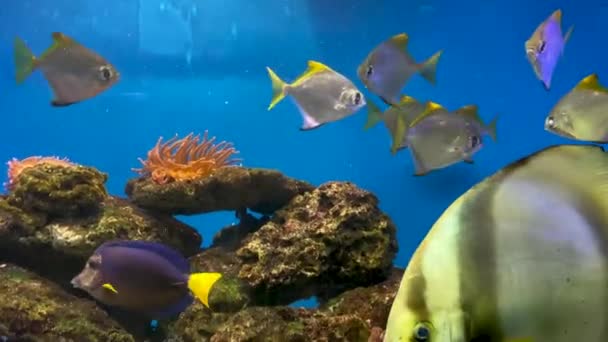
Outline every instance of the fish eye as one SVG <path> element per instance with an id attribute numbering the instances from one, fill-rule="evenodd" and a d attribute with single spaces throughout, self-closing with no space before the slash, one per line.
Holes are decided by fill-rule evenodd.
<path id="1" fill-rule="evenodd" d="M 553 117 L 554 116 L 549 116 L 546 121 L 546 124 L 551 127 L 554 127 L 555 123 L 555 121 Z"/>
<path id="2" fill-rule="evenodd" d="M 416 342 L 422 342 L 429 341 L 430 339 L 430 330 L 429 328 L 426 324 L 420 323 L 414 328 L 413 337 Z"/>
<path id="3" fill-rule="evenodd" d="M 107 66 L 101 66 L 99 69 L 99 73 L 101 80 L 106 81 L 110 80 L 113 76 L 113 73 L 111 69 Z"/>
<path id="4" fill-rule="evenodd" d="M 100 264 L 100 261 L 98 260 L 94 260 L 92 259 L 87 262 L 87 266 L 90 268 L 95 269 L 99 268 Z"/>
<path id="5" fill-rule="evenodd" d="M 543 53 L 545 49 L 546 45 L 546 43 L 543 39 L 543 41 L 540 41 L 540 43 L 538 47 L 538 51 L 539 53 Z"/>
<path id="6" fill-rule="evenodd" d="M 480 139 L 476 136 L 474 135 L 469 138 L 469 144 L 470 148 L 475 148 L 480 143 Z"/>
<path id="7" fill-rule="evenodd" d="M 355 105 L 359 105 L 361 102 L 361 100 L 362 96 L 360 92 L 358 92 L 355 94 L 354 101 Z"/>
<path id="8" fill-rule="evenodd" d="M 370 65 L 368 65 L 366 72 L 367 77 L 370 77 L 372 75 L 373 71 L 373 67 L 370 63 Z"/>

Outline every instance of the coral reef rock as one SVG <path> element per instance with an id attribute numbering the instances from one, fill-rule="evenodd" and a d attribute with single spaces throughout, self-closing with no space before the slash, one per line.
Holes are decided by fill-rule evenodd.
<path id="1" fill-rule="evenodd" d="M 394 268 L 389 278 L 381 283 L 367 287 L 360 287 L 345 292 L 322 305 L 320 309 L 328 311 L 336 315 L 352 314 L 362 319 L 374 327 L 385 327 L 392 304 L 396 295 L 403 275 L 403 269 Z"/>
<path id="2" fill-rule="evenodd" d="M 263 214 L 270 214 L 282 207 L 297 195 L 313 190 L 313 186 L 305 182 L 289 178 L 274 170 L 245 168 L 233 166 L 218 168 L 209 176 L 192 181 L 179 181 L 162 184 L 157 183 L 149 177 L 144 177 L 130 180 L 126 187 L 126 192 L 131 200 L 138 206 L 159 212 L 173 215 L 182 214 L 187 215 L 205 213 L 226 210 L 239 210 L 245 208 Z"/>
<path id="3" fill-rule="evenodd" d="M 383 280 L 389 275 L 397 248 L 395 227 L 389 217 L 379 210 L 377 198 L 371 193 L 361 189 L 349 182 L 331 182 L 322 185 L 313 191 L 293 198 L 288 205 L 276 212 L 272 219 L 247 238 L 237 253 L 243 264 L 238 275 L 257 291 L 253 294 L 262 301 L 269 304 L 287 304 L 295 300 L 315 295 L 321 298 L 330 298 L 346 289 L 373 284 Z"/>
<path id="4" fill-rule="evenodd" d="M 104 185 L 107 179 L 107 175 L 98 171 L 94 168 L 77 165 L 69 166 L 56 165 L 45 163 L 40 163 L 24 169 L 19 174 L 14 182 L 8 198 L 10 204 L 25 210 L 43 213 L 53 217 L 66 217 L 87 215 L 95 212 L 107 196 L 106 190 Z"/>
<path id="5" fill-rule="evenodd" d="M 125 331 L 92 301 L 81 299 L 67 293 L 53 283 L 14 265 L 8 264 L 0 264 L 0 341 L 105 341 L 126 342 L 135 341 L 133 337 Z"/>
<path id="6" fill-rule="evenodd" d="M 369 329 L 366 323 L 355 316 L 350 315 L 338 316 L 329 316 L 324 313 L 313 310 L 300 309 L 287 307 L 250 307 L 227 320 L 209 340 L 213 342 L 231 341 L 248 341 L 252 339 L 263 341 L 348 341 L 354 342 L 367 340 L 369 335 Z"/>
<path id="7" fill-rule="evenodd" d="M 365 342 L 369 339 L 370 329 L 368 324 L 354 315 L 330 315 L 321 311 L 278 306 L 280 307 L 251 307 L 241 311 L 234 315 L 229 317 L 224 314 L 211 313 L 208 309 L 185 317 L 168 328 L 168 341 L 192 342 L 197 341 L 228 342 L 251 341 L 280 341 L 284 342 L 297 341 L 332 341 Z"/>
<path id="8" fill-rule="evenodd" d="M 81 270 L 86 260 L 100 244 L 109 240 L 118 239 L 160 241 L 178 250 L 187 256 L 193 255 L 200 250 L 201 237 L 194 229 L 168 216 L 154 216 L 122 199 L 107 197 L 96 214 L 85 218 L 51 218 L 36 212 L 30 212 L 22 208 L 12 206 L 7 199 L 0 197 L 0 260 L 6 260 L 31 269 L 65 286 L 69 286 L 69 280 Z"/>

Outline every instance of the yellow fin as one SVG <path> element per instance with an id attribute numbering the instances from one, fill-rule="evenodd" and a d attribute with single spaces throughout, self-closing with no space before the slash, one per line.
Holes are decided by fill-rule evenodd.
<path id="1" fill-rule="evenodd" d="M 379 122 L 382 120 L 382 113 L 380 109 L 375 103 L 370 100 L 369 99 L 367 103 L 368 111 L 367 121 L 364 127 L 365 131 L 366 130 L 374 126 Z"/>
<path id="2" fill-rule="evenodd" d="M 412 97 L 407 95 L 403 95 L 400 99 L 399 104 L 402 105 L 416 102 L 416 100 Z"/>
<path id="3" fill-rule="evenodd" d="M 606 93 L 608 93 L 608 89 L 600 84 L 598 75 L 595 73 L 589 75 L 583 79 L 576 85 L 575 89 L 580 90 L 587 90 L 598 91 Z"/>
<path id="4" fill-rule="evenodd" d="M 16 37 L 14 41 L 14 59 L 16 70 L 16 80 L 17 84 L 21 83 L 32 73 L 36 66 L 37 59 L 29 48 L 21 38 Z"/>
<path id="5" fill-rule="evenodd" d="M 425 118 L 434 114 L 440 111 L 445 110 L 441 105 L 431 101 L 428 101 L 425 110 L 410 123 L 409 126 L 410 128 L 413 127 Z"/>
<path id="6" fill-rule="evenodd" d="M 116 294 L 118 294 L 118 291 L 114 288 L 112 284 L 108 283 L 106 283 L 101 286 L 106 289 L 107 289 L 112 292 Z"/>
<path id="7" fill-rule="evenodd" d="M 279 102 L 285 97 L 285 87 L 287 84 L 277 76 L 275 72 L 271 68 L 267 67 L 266 68 L 272 83 L 272 97 L 271 102 L 268 108 L 270 110 Z"/>
<path id="8" fill-rule="evenodd" d="M 478 113 L 478 106 L 476 105 L 466 105 L 454 111 L 454 114 L 461 115 L 469 118 L 477 122 L 482 123 L 481 119 Z"/>
<path id="9" fill-rule="evenodd" d="M 52 38 L 54 41 L 55 42 L 62 45 L 68 45 L 73 44 L 76 42 L 71 38 L 62 33 L 58 32 L 53 32 L 52 34 Z"/>
<path id="10" fill-rule="evenodd" d="M 419 69 L 420 75 L 430 83 L 430 84 L 435 85 L 436 83 L 436 72 L 437 64 L 444 50 L 440 50 L 437 52 L 420 65 Z"/>
<path id="11" fill-rule="evenodd" d="M 394 135 L 391 147 L 391 154 L 394 155 L 396 154 L 403 140 L 407 133 L 407 125 L 405 121 L 405 116 L 400 113 L 397 117 L 397 122 Z"/>
<path id="12" fill-rule="evenodd" d="M 220 273 L 195 273 L 190 275 L 188 282 L 188 287 L 193 294 L 207 307 L 209 307 L 209 294 L 213 286 L 222 276 Z"/>
<path id="13" fill-rule="evenodd" d="M 402 33 L 394 36 L 389 39 L 389 43 L 394 46 L 400 49 L 401 50 L 405 50 L 407 47 L 408 42 L 409 38 L 407 34 L 406 33 Z"/>

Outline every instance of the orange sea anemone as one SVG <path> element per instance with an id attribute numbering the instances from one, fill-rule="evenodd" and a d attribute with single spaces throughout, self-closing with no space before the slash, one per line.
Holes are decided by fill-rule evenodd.
<path id="1" fill-rule="evenodd" d="M 175 181 L 182 181 L 198 179 L 208 176 L 215 170 L 222 167 L 236 164 L 241 161 L 230 157 L 239 152 L 231 145 L 233 144 L 223 141 L 214 145 L 215 137 L 209 138 L 206 130 L 202 138 L 198 135 L 192 133 L 178 141 L 177 136 L 163 143 L 160 137 L 155 147 L 150 150 L 147 155 L 147 160 L 139 159 L 143 166 L 141 169 L 133 169 L 133 171 L 145 176 L 150 176 L 157 184 L 164 184 Z"/>
<path id="2" fill-rule="evenodd" d="M 8 181 L 4 183 L 5 188 L 10 191 L 14 189 L 17 183 L 19 175 L 26 169 L 40 164 L 48 164 L 57 166 L 70 167 L 77 165 L 73 163 L 66 158 L 50 157 L 33 156 L 20 160 L 14 158 L 7 163 L 8 167 Z"/>

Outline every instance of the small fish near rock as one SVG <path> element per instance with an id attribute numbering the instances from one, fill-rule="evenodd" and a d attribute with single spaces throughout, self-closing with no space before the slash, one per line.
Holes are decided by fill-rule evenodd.
<path id="1" fill-rule="evenodd" d="M 545 120 L 545 130 L 557 135 L 574 140 L 585 141 L 599 143 L 608 143 L 608 120 L 606 120 L 608 113 L 608 89 L 600 84 L 598 75 L 594 73 L 581 80 L 572 90 L 562 97 L 550 112 Z"/>
<path id="2" fill-rule="evenodd" d="M 288 95 L 293 98 L 303 119 L 301 130 L 310 130 L 321 126 L 327 123 L 342 119 L 355 113 L 367 103 L 364 96 L 349 79 L 320 62 L 309 60 L 307 69 L 291 84 L 285 83 L 272 69 L 266 67 L 271 80 L 273 93 L 271 102 L 268 108 L 269 111 L 278 103 Z"/>
<path id="3" fill-rule="evenodd" d="M 93 97 L 113 86 L 120 78 L 120 74 L 113 65 L 101 56 L 64 34 L 59 32 L 52 33 L 53 44 L 39 57 L 35 57 L 32 52 L 20 38 L 15 38 L 14 45 L 14 56 L 16 68 L 16 80 L 19 85 L 34 71 L 39 68 L 55 94 L 50 104 L 55 107 L 62 107 L 71 105 Z"/>
<path id="4" fill-rule="evenodd" d="M 383 42 L 373 49 L 359 66 L 357 70 L 357 74 L 359 78 L 371 92 L 377 95 L 386 103 L 390 105 L 398 106 L 401 91 L 407 82 L 414 74 L 418 73 L 430 83 L 434 85 L 436 82 L 436 70 L 439 59 L 444 50 L 440 50 L 423 62 L 419 63 L 411 56 L 407 49 L 409 37 L 405 32 L 394 36 Z"/>
<path id="5" fill-rule="evenodd" d="M 551 16 L 541 23 L 536 29 L 530 38 L 524 43 L 527 58 L 533 69 L 538 80 L 540 80 L 546 91 L 550 90 L 553 74 L 556 68 L 558 61 L 563 54 L 564 48 L 570 37 L 573 30 L 573 26 L 570 27 L 564 36 L 562 36 L 561 21 L 562 13 L 559 8 L 551 14 Z"/>
<path id="6" fill-rule="evenodd" d="M 82 289 L 98 300 L 106 304 L 145 314 L 154 319 L 170 317 L 180 313 L 193 303 L 194 296 L 208 307 L 209 294 L 215 283 L 223 276 L 216 272 L 190 273 L 190 266 L 187 260 L 176 251 L 160 243 L 145 241 L 135 241 L 123 240 L 106 242 L 96 249 L 92 256 L 88 259 L 82 272 L 72 279 L 73 286 Z"/>

